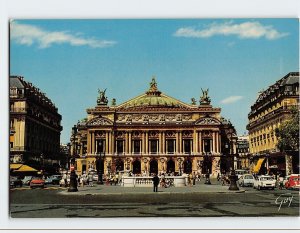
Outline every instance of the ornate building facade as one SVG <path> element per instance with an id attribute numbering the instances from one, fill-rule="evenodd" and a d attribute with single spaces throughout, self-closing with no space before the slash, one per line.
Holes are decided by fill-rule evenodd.
<path id="1" fill-rule="evenodd" d="M 175 173 L 208 172 L 216 176 L 221 171 L 228 171 L 231 165 L 230 154 L 236 153 L 236 131 L 230 122 L 221 117 L 221 109 L 210 106 L 211 101 L 208 95 L 208 90 L 202 90 L 203 94 L 198 105 L 193 97 L 190 105 L 164 94 L 158 90 L 155 79 L 153 77 L 149 91 L 117 106 L 114 98 L 110 107 L 104 91 L 100 91 L 96 107 L 87 109 L 87 118 L 83 120 L 73 127 L 71 138 L 71 154 L 76 157 L 76 169 L 78 173 L 92 169 L 96 169 L 96 158 L 101 159 L 104 174 L 117 171 L 130 170 L 135 174 L 146 173 L 158 173 L 162 172 Z"/>
<path id="2" fill-rule="evenodd" d="M 251 111 L 248 115 L 249 122 L 246 128 L 249 130 L 250 152 L 253 156 L 252 159 L 255 172 L 259 172 L 262 166 L 262 173 L 266 173 L 268 172 L 290 174 L 293 172 L 299 172 L 299 155 L 291 156 L 280 152 L 277 147 L 277 143 L 278 141 L 275 134 L 275 129 L 279 127 L 282 122 L 290 118 L 290 109 L 293 107 L 299 108 L 299 72 L 291 72 L 272 85 L 266 90 L 260 93 L 255 103 L 251 107 Z"/>
<path id="3" fill-rule="evenodd" d="M 250 164 L 249 161 L 250 154 L 249 147 L 249 136 L 247 135 L 240 135 L 242 136 L 238 136 L 237 143 L 237 155 L 238 153 L 237 168 L 240 169 L 249 169 Z"/>
<path id="4" fill-rule="evenodd" d="M 10 101 L 10 161 L 13 163 L 19 163 L 21 162 L 39 168 L 49 163 L 59 163 L 60 145 L 60 133 L 62 129 L 61 122 L 61 115 L 59 114 L 57 109 L 50 99 L 45 96 L 45 93 L 43 93 L 29 82 L 25 81 L 23 77 L 17 76 L 10 76 Z"/>

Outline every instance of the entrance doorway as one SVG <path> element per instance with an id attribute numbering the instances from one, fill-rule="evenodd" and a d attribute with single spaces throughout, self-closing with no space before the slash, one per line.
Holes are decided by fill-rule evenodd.
<path id="1" fill-rule="evenodd" d="M 171 159 L 167 161 L 167 172 L 170 173 L 175 173 L 175 162 Z"/>
<path id="2" fill-rule="evenodd" d="M 208 156 L 205 156 L 203 161 L 202 168 L 202 174 L 210 173 L 211 175 L 212 171 L 212 158 Z"/>
<path id="3" fill-rule="evenodd" d="M 137 158 L 133 163 L 133 174 L 140 174 L 141 172 L 141 163 Z"/>
<path id="4" fill-rule="evenodd" d="M 158 174 L 158 162 L 154 159 L 150 161 L 150 174 L 153 173 Z"/>
<path id="5" fill-rule="evenodd" d="M 116 160 L 116 166 L 115 164 L 116 170 L 116 172 L 123 171 L 124 169 L 124 163 L 121 159 L 117 159 L 119 160 Z"/>
<path id="6" fill-rule="evenodd" d="M 188 159 L 184 161 L 184 173 L 189 174 L 192 172 L 192 161 L 189 159 Z"/>

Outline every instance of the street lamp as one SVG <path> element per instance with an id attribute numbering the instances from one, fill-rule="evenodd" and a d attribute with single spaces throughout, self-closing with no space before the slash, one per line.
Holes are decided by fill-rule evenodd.
<path id="1" fill-rule="evenodd" d="M 209 157 L 207 152 L 205 152 L 205 160 L 206 166 L 205 164 L 206 168 L 205 183 L 203 184 L 211 185 L 210 176 L 210 172 L 208 168 Z"/>
<path id="2" fill-rule="evenodd" d="M 75 145 L 76 145 L 75 142 L 77 130 L 77 128 L 75 124 L 73 128 L 72 126 L 73 140 L 73 154 L 71 159 L 71 163 L 70 167 L 71 171 L 70 178 L 70 185 L 68 191 L 69 192 L 76 192 L 78 191 L 77 186 L 77 176 L 75 172 L 75 152 L 76 154 Z"/>
<path id="3" fill-rule="evenodd" d="M 103 171 L 102 169 L 104 161 L 103 161 L 105 157 L 105 152 L 99 152 L 98 154 L 97 152 L 96 167 L 97 173 L 98 175 L 98 179 L 97 184 L 103 185 L 103 179 L 102 177 Z"/>
<path id="4" fill-rule="evenodd" d="M 232 162 L 231 167 L 231 173 L 229 177 L 230 179 L 230 183 L 229 190 L 235 191 L 233 190 L 239 190 L 239 189 L 236 182 L 237 180 L 237 175 L 235 174 L 234 163 L 234 154 L 232 152 L 233 148 L 232 141 L 232 128 L 230 128 L 230 145 L 229 150 L 230 154 L 229 154 L 231 161 L 232 159 L 231 164 Z M 228 146 L 227 143 L 226 145 Z"/>

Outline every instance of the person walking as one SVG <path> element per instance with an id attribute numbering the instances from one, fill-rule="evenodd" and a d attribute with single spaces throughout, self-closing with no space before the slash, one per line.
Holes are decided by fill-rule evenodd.
<path id="1" fill-rule="evenodd" d="M 196 175 L 194 171 L 193 173 L 193 186 L 197 185 L 196 184 Z"/>
<path id="2" fill-rule="evenodd" d="M 91 187 L 95 186 L 93 184 L 93 174 L 92 173 L 88 173 L 88 182 L 90 187 Z"/>
<path id="3" fill-rule="evenodd" d="M 153 187 L 153 192 L 158 192 L 159 178 L 156 173 L 152 179 L 154 188 Z"/>

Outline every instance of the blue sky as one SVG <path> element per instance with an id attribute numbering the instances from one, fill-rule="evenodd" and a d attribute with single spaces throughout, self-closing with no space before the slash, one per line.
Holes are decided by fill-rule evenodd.
<path id="1" fill-rule="evenodd" d="M 208 88 L 213 107 L 222 107 L 222 116 L 231 120 L 240 135 L 246 131 L 247 117 L 251 106 L 256 99 L 258 91 L 266 88 L 288 73 L 299 70 L 299 30 L 298 19 L 186 19 L 158 20 L 15 20 L 11 23 L 10 42 L 10 75 L 20 75 L 41 89 L 56 105 L 62 117 L 62 130 L 61 143 L 68 143 L 72 125 L 86 116 L 86 109 L 95 106 L 98 93 L 98 88 L 102 89 L 107 88 L 106 94 L 109 100 L 116 98 L 118 104 L 143 93 L 147 90 L 152 76 L 156 76 L 159 88 L 162 92 L 188 103 L 193 96 L 198 101 L 201 94 L 201 88 Z"/>

